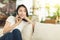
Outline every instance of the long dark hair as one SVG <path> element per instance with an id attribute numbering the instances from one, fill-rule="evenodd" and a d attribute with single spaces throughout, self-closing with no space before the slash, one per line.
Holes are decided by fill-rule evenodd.
<path id="1" fill-rule="evenodd" d="M 25 5 L 22 4 L 18 6 L 16 12 L 16 16 L 18 13 L 18 11 L 20 7 L 24 7 L 26 11 L 26 15 L 28 18 L 28 11 Z M 27 20 L 24 19 L 22 20 L 27 22 Z"/>

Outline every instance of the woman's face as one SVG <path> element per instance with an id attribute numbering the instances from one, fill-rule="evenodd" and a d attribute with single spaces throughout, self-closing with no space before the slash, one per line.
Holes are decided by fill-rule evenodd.
<path id="1" fill-rule="evenodd" d="M 26 9 L 24 7 L 20 7 L 18 10 L 18 14 L 20 18 L 24 19 L 26 16 Z"/>

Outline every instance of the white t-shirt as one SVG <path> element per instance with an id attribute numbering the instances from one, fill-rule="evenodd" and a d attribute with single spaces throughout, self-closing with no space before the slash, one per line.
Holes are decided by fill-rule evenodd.
<path id="1" fill-rule="evenodd" d="M 24 27 L 27 23 L 28 22 L 23 21 L 12 30 L 16 29 L 20 29 L 18 30 L 22 31 Z M 9 16 L 6 21 L 10 22 L 12 27 L 13 24 L 15 24 L 15 17 L 13 16 Z"/>

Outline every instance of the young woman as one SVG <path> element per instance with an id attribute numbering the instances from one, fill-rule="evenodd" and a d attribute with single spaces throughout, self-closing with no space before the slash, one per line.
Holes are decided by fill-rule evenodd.
<path id="1" fill-rule="evenodd" d="M 14 16 L 9 16 L 6 21 L 6 23 L 3 29 L 3 31 L 4 35 L 0 38 L 2 40 L 22 40 L 21 33 L 21 32 L 23 28 L 26 23 L 31 23 L 33 27 L 33 23 L 27 18 L 28 16 L 28 12 L 26 7 L 22 4 L 23 5 L 19 5 L 17 8 L 17 12 L 16 10 L 17 14 L 14 18 Z"/>

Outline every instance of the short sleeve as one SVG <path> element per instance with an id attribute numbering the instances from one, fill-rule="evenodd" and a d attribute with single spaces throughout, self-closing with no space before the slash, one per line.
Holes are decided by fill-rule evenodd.
<path id="1" fill-rule="evenodd" d="M 7 21 L 11 23 L 11 25 L 15 23 L 15 18 L 13 16 L 9 16 L 6 21 Z"/>

